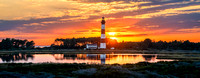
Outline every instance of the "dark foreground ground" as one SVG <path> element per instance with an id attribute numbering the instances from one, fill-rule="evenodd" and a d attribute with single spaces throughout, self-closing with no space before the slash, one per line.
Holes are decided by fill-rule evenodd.
<path id="1" fill-rule="evenodd" d="M 10 63 L 4 64 L 0 64 L 0 78 L 33 78 L 37 77 L 44 78 L 66 78 L 70 77 L 75 78 L 73 77 L 86 78 L 200 78 L 200 61 L 195 61 L 191 62 L 187 61 L 177 62 L 179 61 L 175 61 L 173 62 L 167 62 L 149 63 L 143 62 L 141 63 L 133 64 L 117 65 L 119 64 L 107 65 L 100 65 L 94 64 L 90 65 L 86 64 L 55 64 L 51 63 L 35 64 L 30 63 L 22 64 Z"/>

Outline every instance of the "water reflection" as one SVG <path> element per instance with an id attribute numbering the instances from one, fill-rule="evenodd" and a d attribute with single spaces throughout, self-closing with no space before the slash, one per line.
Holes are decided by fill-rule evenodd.
<path id="1" fill-rule="evenodd" d="M 100 64 L 116 64 L 114 63 L 123 64 L 131 63 L 146 62 L 144 61 L 149 62 L 168 61 L 172 61 L 174 60 L 164 59 L 157 59 L 157 54 L 22 54 L 18 53 L 20 54 L 12 54 L 4 55 L 0 55 L 0 63 L 12 63 L 10 62 L 17 63 L 29 63 L 27 62 L 38 63 L 48 62 L 59 63 L 82 63 L 93 64 L 91 63 Z"/>
<path id="2" fill-rule="evenodd" d="M 23 60 L 27 61 L 29 59 L 33 59 L 33 55 L 29 54 L 26 54 L 17 53 L 13 54 L 1 55 L 0 56 L 1 60 L 0 61 L 6 62 L 10 62 L 15 61 Z"/>

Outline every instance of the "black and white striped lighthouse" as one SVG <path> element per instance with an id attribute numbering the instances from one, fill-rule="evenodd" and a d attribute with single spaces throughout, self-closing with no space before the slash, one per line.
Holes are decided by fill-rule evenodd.
<path id="1" fill-rule="evenodd" d="M 104 17 L 102 17 L 101 25 L 102 23 L 101 28 L 101 36 L 100 45 L 100 49 L 106 49 L 106 42 L 105 29 L 105 23 L 106 23 L 104 19 Z"/>

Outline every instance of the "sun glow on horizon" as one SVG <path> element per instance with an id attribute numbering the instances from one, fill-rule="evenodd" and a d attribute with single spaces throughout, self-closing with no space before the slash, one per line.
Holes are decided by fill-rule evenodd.
<path id="1" fill-rule="evenodd" d="M 114 39 L 118 40 L 118 38 L 114 37 L 110 37 L 110 39 Z"/>

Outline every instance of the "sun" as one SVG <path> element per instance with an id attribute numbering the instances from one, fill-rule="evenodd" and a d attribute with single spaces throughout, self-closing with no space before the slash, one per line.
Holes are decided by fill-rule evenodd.
<path id="1" fill-rule="evenodd" d="M 113 36 L 117 33 L 113 32 L 110 32 L 108 34 L 111 36 Z"/>
<path id="2" fill-rule="evenodd" d="M 114 40 L 118 40 L 118 38 L 116 36 L 116 32 L 108 32 L 108 34 L 110 38 L 110 39 Z"/>

